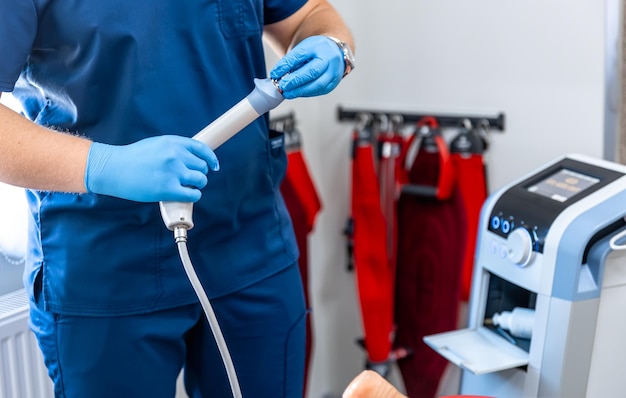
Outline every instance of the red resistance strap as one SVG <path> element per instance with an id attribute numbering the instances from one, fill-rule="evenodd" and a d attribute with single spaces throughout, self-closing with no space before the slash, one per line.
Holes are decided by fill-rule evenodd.
<path id="1" fill-rule="evenodd" d="M 402 157 L 404 150 L 405 139 L 398 132 L 394 132 L 379 136 L 378 141 L 378 184 L 380 192 L 381 202 L 381 210 L 386 223 L 387 238 L 386 239 L 389 270 L 392 276 L 392 287 L 395 282 L 397 230 L 397 201 L 399 196 L 401 181 L 404 177 Z"/>
<path id="2" fill-rule="evenodd" d="M 475 250 L 479 225 L 479 218 L 482 205 L 486 199 L 487 195 L 487 188 L 484 162 L 482 154 L 466 154 L 452 153 L 452 159 L 457 175 L 457 185 L 463 199 L 467 222 L 467 240 L 464 255 L 464 263 L 462 273 L 462 281 L 461 298 L 464 302 L 469 300 L 474 263 Z"/>
<path id="3" fill-rule="evenodd" d="M 310 303 L 308 287 L 308 235 L 313 229 L 315 218 L 321 208 L 321 203 L 310 175 L 302 153 L 299 149 L 288 152 L 288 165 L 285 178 L 281 185 L 281 191 L 292 220 L 298 247 L 300 252 L 299 263 L 300 272 L 302 279 L 307 308 L 310 308 Z M 312 333 L 311 317 L 309 313 L 306 324 L 306 357 L 304 389 L 305 393 L 309 366 L 311 361 L 311 355 L 313 342 Z"/>
<path id="4" fill-rule="evenodd" d="M 413 398 L 425 397 L 430 398 L 434 397 L 448 361 L 426 345 L 422 340 L 424 336 L 456 329 L 461 287 L 461 277 L 466 241 L 466 221 L 462 198 L 458 189 L 452 189 L 447 200 L 438 199 L 440 195 L 428 196 L 414 195 L 403 190 L 398 203 L 398 259 L 396 281 L 395 314 L 396 330 L 394 346 L 411 350 L 413 355 L 397 360 L 408 395 Z M 440 186 L 441 160 L 440 153 L 428 151 L 422 146 L 408 172 L 408 182 L 420 186 Z"/>
<path id="5" fill-rule="evenodd" d="M 288 154 L 288 165 L 286 173 L 285 180 L 293 186 L 296 195 L 304 213 L 306 221 L 307 232 L 311 232 L 314 226 L 316 217 L 322 207 L 318 194 L 301 149 L 291 150 Z"/>
<path id="6" fill-rule="evenodd" d="M 378 363 L 387 361 L 391 351 L 391 337 L 393 326 L 393 275 L 389 266 L 389 257 L 387 249 L 387 225 L 381 209 L 380 193 L 374 161 L 374 151 L 370 142 L 359 141 L 355 132 L 355 143 L 352 165 L 352 197 L 351 202 L 353 223 L 354 250 L 353 254 L 366 348 L 369 363 Z"/>

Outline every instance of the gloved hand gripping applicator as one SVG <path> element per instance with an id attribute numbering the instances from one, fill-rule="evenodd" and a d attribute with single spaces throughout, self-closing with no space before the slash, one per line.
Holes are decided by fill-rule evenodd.
<path id="1" fill-rule="evenodd" d="M 238 398 L 242 396 L 235 369 L 226 344 L 215 315 L 208 298 L 193 268 L 187 249 L 187 231 L 195 226 L 192 219 L 193 203 L 173 202 L 160 202 L 160 208 L 163 219 L 168 229 L 174 231 L 174 236 L 185 271 L 203 308 L 216 341 L 226 369 L 233 397 Z M 283 97 L 275 81 L 271 79 L 255 79 L 255 89 L 246 97 L 194 136 L 193 138 L 202 142 L 214 150 L 259 117 L 277 106 L 283 101 Z"/>
<path id="2" fill-rule="evenodd" d="M 269 79 L 255 79 L 255 89 L 247 96 L 206 127 L 196 134 L 193 138 L 204 143 L 214 150 L 259 117 L 277 106 L 284 100 L 274 80 Z M 167 227 L 174 232 L 179 228 L 185 231 L 193 228 L 192 213 L 194 203 L 174 202 L 160 202 L 161 213 Z"/>

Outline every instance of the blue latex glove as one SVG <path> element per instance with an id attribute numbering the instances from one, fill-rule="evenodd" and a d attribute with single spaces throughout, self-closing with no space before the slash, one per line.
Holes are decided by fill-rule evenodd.
<path id="1" fill-rule="evenodd" d="M 208 183 L 206 175 L 210 169 L 214 171 L 219 170 L 219 163 L 215 154 L 208 146 L 194 139 L 172 135 L 164 135 L 145 139 L 128 145 L 114 146 L 95 142 L 91 144 L 85 174 L 85 182 L 88 192 L 107 195 L 140 202 L 176 201 L 187 202 L 197 202 L 201 196 L 200 190 Z"/>
<path id="2" fill-rule="evenodd" d="M 289 99 L 300 97 L 308 97 L 326 94 L 335 88 L 341 80 L 345 69 L 345 65 L 342 52 L 335 42 L 324 36 L 312 36 L 303 40 L 281 59 L 276 64 L 269 74 L 271 78 L 279 81 L 279 87 L 282 91 L 284 98 Z"/>

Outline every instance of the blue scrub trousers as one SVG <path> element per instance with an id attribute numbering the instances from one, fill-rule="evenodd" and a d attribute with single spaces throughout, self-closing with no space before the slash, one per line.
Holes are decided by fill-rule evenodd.
<path id="1" fill-rule="evenodd" d="M 54 381 L 56 397 L 79 398 L 119 397 L 174 398 L 177 377 L 184 366 L 185 386 L 189 397 L 231 397 L 231 391 L 223 364 L 211 331 L 200 304 L 195 304 L 138 315 L 109 317 L 68 316 L 44 311 L 40 292 L 36 292 L 37 302 L 31 302 L 31 327 L 37 337 L 49 374 Z M 294 265 L 245 289 L 211 301 L 234 362 L 243 396 L 256 398 L 303 397 L 306 310 L 298 266 Z"/>

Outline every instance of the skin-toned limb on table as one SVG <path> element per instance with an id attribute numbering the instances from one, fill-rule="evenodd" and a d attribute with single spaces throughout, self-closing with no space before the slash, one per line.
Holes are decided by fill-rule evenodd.
<path id="1" fill-rule="evenodd" d="M 362 372 L 352 380 L 344 392 L 341 398 L 408 398 L 403 395 L 385 379 L 377 373 L 371 370 L 367 370 Z"/>

